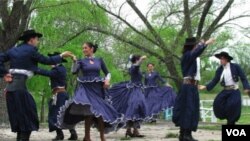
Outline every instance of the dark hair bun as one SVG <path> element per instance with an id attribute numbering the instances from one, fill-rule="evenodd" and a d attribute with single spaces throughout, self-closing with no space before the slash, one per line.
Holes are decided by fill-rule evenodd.
<path id="1" fill-rule="evenodd" d="M 94 44 L 93 47 L 97 49 L 98 48 L 98 44 Z"/>
<path id="2" fill-rule="evenodd" d="M 99 44 L 94 44 L 93 47 L 94 48 L 94 52 L 97 50 L 99 46 L 97 45 Z"/>
<path id="3" fill-rule="evenodd" d="M 98 48 L 98 45 L 96 44 L 93 45 L 94 51 L 93 50 L 94 54 L 97 50 Z"/>
<path id="4" fill-rule="evenodd" d="M 95 53 L 97 51 L 98 45 L 96 44 L 91 43 L 93 42 L 85 42 L 85 44 L 86 44 L 91 48 L 93 48 L 93 53 Z"/>

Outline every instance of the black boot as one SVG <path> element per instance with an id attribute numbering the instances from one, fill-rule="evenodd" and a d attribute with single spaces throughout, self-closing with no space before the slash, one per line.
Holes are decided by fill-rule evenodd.
<path id="1" fill-rule="evenodd" d="M 199 141 L 195 139 L 192 137 L 192 131 L 190 130 L 184 130 L 184 132 L 183 141 Z"/>
<path id="2" fill-rule="evenodd" d="M 179 137 L 179 141 L 185 141 L 183 140 L 184 134 L 184 129 L 180 128 L 180 132 L 178 133 L 180 133 Z"/>
<path id="3" fill-rule="evenodd" d="M 70 138 L 67 139 L 69 140 L 77 140 L 78 138 L 78 136 L 75 129 L 71 129 L 69 130 L 71 134 Z"/>
<path id="4" fill-rule="evenodd" d="M 227 121 L 227 125 L 235 125 L 235 122 Z"/>
<path id="5" fill-rule="evenodd" d="M 61 129 L 57 129 L 56 132 L 57 134 L 55 138 L 51 140 L 54 141 L 63 140 L 64 139 L 64 135 Z"/>
<path id="6" fill-rule="evenodd" d="M 26 132 L 26 137 L 27 141 L 29 141 L 31 133 L 31 132 L 27 133 Z"/>
<path id="7" fill-rule="evenodd" d="M 17 136 L 16 141 L 20 141 L 21 139 L 21 133 L 19 132 L 17 132 Z"/>
<path id="8" fill-rule="evenodd" d="M 31 133 L 32 132 L 23 132 L 21 133 L 20 134 L 20 141 L 29 141 L 29 140 Z"/>

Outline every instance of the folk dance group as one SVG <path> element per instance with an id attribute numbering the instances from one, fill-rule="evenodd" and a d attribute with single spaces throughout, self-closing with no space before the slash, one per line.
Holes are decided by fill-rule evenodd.
<path id="1" fill-rule="evenodd" d="M 71 52 L 67 51 L 62 53 L 56 52 L 47 56 L 42 55 L 38 51 L 37 46 L 42 35 L 33 30 L 26 30 L 19 39 L 23 43 L 4 52 L 0 54 L 0 74 L 7 83 L 5 93 L 10 124 L 12 132 L 17 133 L 16 141 L 29 141 L 30 136 L 32 131 L 37 131 L 39 127 L 36 105 L 34 99 L 27 89 L 26 84 L 27 79 L 35 74 L 49 77 L 51 85 L 52 97 L 49 103 L 49 109 L 48 120 L 50 132 L 56 131 L 57 135 L 53 140 L 64 140 L 64 135 L 61 129 L 69 129 L 71 135 L 69 140 L 77 140 L 78 136 L 75 127 L 80 121 L 85 121 L 85 132 L 84 141 L 90 141 L 90 128 L 95 127 L 99 130 L 101 141 L 105 141 L 104 133 L 105 134 L 123 127 L 127 128 L 126 136 L 135 137 L 143 137 L 138 130 L 142 122 L 154 120 L 155 116 L 165 109 L 173 106 L 176 95 L 172 88 L 168 86 L 159 86 L 157 82 L 159 80 L 165 83 L 158 73 L 154 71 L 154 64 L 148 64 L 148 72 L 144 74 L 140 72 L 140 65 L 147 57 L 135 55 L 131 58 L 132 65 L 128 72 L 131 76 L 131 80 L 117 84 L 109 88 L 111 76 L 102 58 L 94 57 L 94 53 L 96 52 L 98 47 L 90 42 L 83 43 L 83 53 L 85 57 L 81 59 L 77 59 Z M 66 58 L 71 58 L 74 62 L 72 68 L 72 73 L 77 75 L 77 86 L 71 99 L 67 93 L 67 85 L 66 81 L 67 73 L 63 63 L 67 62 Z M 46 70 L 38 67 L 38 63 L 52 66 L 52 70 Z M 4 63 L 9 61 L 10 67 L 7 71 Z M 105 75 L 105 79 L 100 76 L 101 70 Z M 145 75 L 145 86 L 142 81 L 143 75 Z M 107 100 L 108 96 L 111 100 Z"/>
<path id="2" fill-rule="evenodd" d="M 42 35 L 34 30 L 26 30 L 19 39 L 23 43 L 0 54 L 0 75 L 7 83 L 5 93 L 10 124 L 12 132 L 17 133 L 16 141 L 29 141 L 31 132 L 39 130 L 39 124 L 36 106 L 34 99 L 27 89 L 26 84 L 27 79 L 35 75 L 41 75 L 49 77 L 51 84 L 52 98 L 49 103 L 49 109 L 48 120 L 50 133 L 55 130 L 57 134 L 53 141 L 64 139 L 63 129 L 68 129 L 71 134 L 69 140 L 77 140 L 78 138 L 75 127 L 79 122 L 84 121 L 85 131 L 84 141 L 90 141 L 90 127 L 96 127 L 100 133 L 100 140 L 105 141 L 104 134 L 117 130 L 124 127 L 127 129 L 125 135 L 132 137 L 145 137 L 138 130 L 143 122 L 149 122 L 154 121 L 159 113 L 167 108 L 174 107 L 173 114 L 173 121 L 175 125 L 180 127 L 179 141 L 195 141 L 190 132 L 196 131 L 199 119 L 199 97 L 198 88 L 201 90 L 205 89 L 210 90 L 220 81 L 224 88 L 222 92 L 218 94 L 214 102 L 214 111 L 216 116 L 221 119 L 227 119 L 228 124 L 235 124 L 240 117 L 241 105 L 241 98 L 238 83 L 240 78 L 247 93 L 250 88 L 245 75 L 239 65 L 230 62 L 233 58 L 225 52 L 214 55 L 221 60 L 221 66 L 217 69 L 215 77 L 211 82 L 206 85 L 198 85 L 200 71 L 197 59 L 207 47 L 208 45 L 214 43 L 213 38 L 206 41 L 197 42 L 195 38 L 187 38 L 183 48 L 183 55 L 181 61 L 181 66 L 183 77 L 183 82 L 177 98 L 172 88 L 166 85 L 159 85 L 156 81 L 166 82 L 154 69 L 154 64 L 150 63 L 147 66 L 148 70 L 145 74 L 140 71 L 140 66 L 146 58 L 146 56 L 134 55 L 130 58 L 132 64 L 129 69 L 129 73 L 131 77 L 130 81 L 126 81 L 114 84 L 109 88 L 111 76 L 102 58 L 94 57 L 94 54 L 97 50 L 98 46 L 90 42 L 83 43 L 83 53 L 85 57 L 81 59 L 77 59 L 72 52 L 66 51 L 62 53 L 56 52 L 47 56 L 42 55 L 38 51 L 37 46 Z M 66 80 L 67 74 L 66 69 L 63 64 L 67 62 L 66 58 L 71 58 L 74 62 L 72 66 L 72 73 L 77 75 L 77 85 L 72 98 L 68 97 Z M 52 70 L 46 70 L 38 67 L 38 63 L 52 66 Z M 9 70 L 5 68 L 4 62 L 9 62 Z M 101 70 L 105 75 L 105 79 L 100 76 Z M 145 81 L 143 84 L 143 77 Z"/>

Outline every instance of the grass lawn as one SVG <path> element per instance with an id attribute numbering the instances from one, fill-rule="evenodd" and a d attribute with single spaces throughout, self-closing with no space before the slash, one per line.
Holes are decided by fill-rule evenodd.
<path id="1" fill-rule="evenodd" d="M 217 95 L 218 94 L 212 94 L 204 93 L 200 93 L 200 100 L 214 100 Z"/>

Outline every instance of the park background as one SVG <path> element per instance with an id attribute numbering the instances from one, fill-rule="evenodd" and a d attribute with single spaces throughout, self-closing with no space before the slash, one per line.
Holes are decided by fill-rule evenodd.
<path id="1" fill-rule="evenodd" d="M 200 84 L 204 84 L 213 78 L 216 69 L 219 65 L 218 60 L 211 56 L 223 50 L 229 52 L 234 58 L 234 62 L 239 63 L 244 70 L 248 78 L 250 78 L 250 57 L 249 52 L 250 25 L 249 21 L 250 17 L 250 2 L 246 0 L 20 0 L 16 1 L 12 0 L 0 0 L 0 50 L 2 53 L 20 42 L 16 41 L 23 31 L 31 28 L 43 34 L 39 47 L 39 52 L 45 54 L 57 51 L 63 51 L 68 50 L 72 52 L 79 58 L 83 58 L 82 49 L 82 43 L 89 41 L 99 44 L 99 48 L 95 56 L 103 58 L 108 68 L 112 75 L 112 84 L 122 81 L 129 80 L 128 69 L 130 64 L 128 58 L 130 54 L 139 54 L 148 56 L 147 60 L 142 64 L 141 70 L 146 72 L 146 63 L 154 63 L 156 69 L 161 75 L 174 89 L 177 93 L 181 82 L 181 77 L 180 60 L 182 48 L 186 37 L 196 36 L 198 40 L 205 39 L 212 37 L 216 39 L 216 43 L 208 47 L 201 57 L 201 73 L 202 79 Z M 28 81 L 28 87 L 36 101 L 40 120 L 46 126 L 48 108 L 47 104 L 51 96 L 51 90 L 49 84 L 49 78 L 41 76 L 35 76 Z M 7 126 L 8 122 L 4 95 L 2 93 L 5 85 L 1 80 L 0 109 L 0 125 Z M 70 72 L 72 61 L 68 59 L 68 63 L 64 64 L 68 71 L 67 81 L 69 94 L 72 96 L 76 85 L 76 76 L 73 76 Z M 201 100 L 213 100 L 217 93 L 223 88 L 218 84 L 211 92 L 203 91 L 200 94 Z M 242 115 L 239 124 L 250 124 L 250 108 L 243 106 Z M 225 121 L 218 121 L 219 125 L 199 128 L 204 128 L 218 130 L 221 123 L 225 123 Z M 50 66 L 40 65 L 41 68 L 50 69 Z M 247 95 L 242 93 L 242 97 Z"/>

